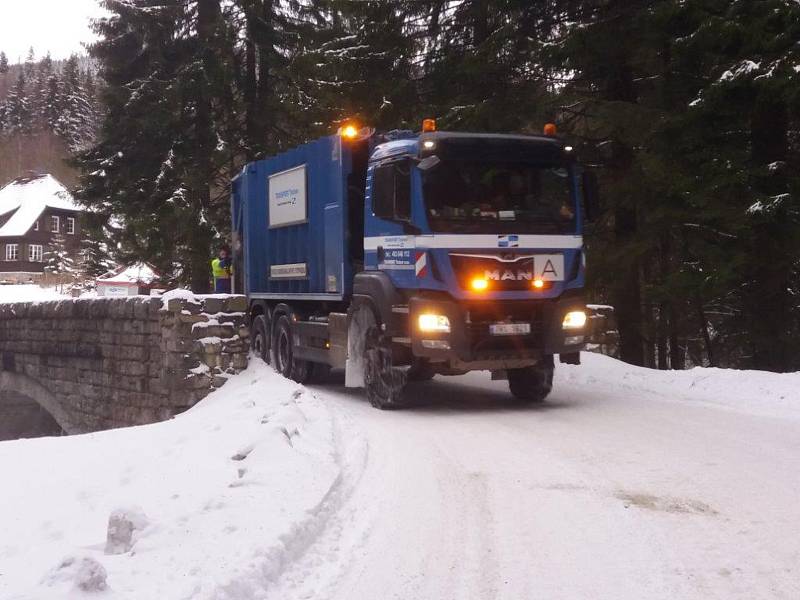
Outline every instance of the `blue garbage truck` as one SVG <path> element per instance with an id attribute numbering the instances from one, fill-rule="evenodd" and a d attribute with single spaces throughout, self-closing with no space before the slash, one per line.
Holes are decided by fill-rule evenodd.
<path id="1" fill-rule="evenodd" d="M 421 132 L 398 130 L 382 133 L 348 124 L 337 133 L 246 165 L 232 183 L 232 226 L 243 291 L 248 299 L 252 350 L 285 376 L 301 383 L 335 369 L 344 369 L 347 387 L 363 387 L 370 402 L 380 409 L 406 406 L 406 382 L 481 370 L 507 381 L 513 398 L 526 402 L 542 401 L 552 389 L 555 355 L 564 363 L 578 364 L 586 336 L 584 223 L 592 219 L 597 205 L 596 177 L 577 162 L 574 150 L 548 126 L 542 136 L 437 131 L 433 120 L 424 120 Z"/>

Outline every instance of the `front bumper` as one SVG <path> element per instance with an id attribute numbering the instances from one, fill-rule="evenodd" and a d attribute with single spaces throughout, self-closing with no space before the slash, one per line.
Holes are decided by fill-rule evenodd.
<path id="1" fill-rule="evenodd" d="M 585 310 L 585 303 L 582 297 L 573 296 L 552 300 L 473 301 L 459 303 L 451 299 L 419 297 L 410 298 L 408 309 L 408 328 L 412 354 L 416 357 L 426 358 L 432 362 L 443 362 L 454 366 L 474 363 L 523 364 L 533 364 L 546 355 L 577 353 L 583 348 L 587 328 L 564 331 L 562 325 L 564 314 L 573 310 Z M 450 333 L 420 332 L 417 326 L 419 314 L 445 315 L 450 323 Z M 530 333 L 518 335 L 491 335 L 490 325 L 496 323 L 529 323 Z"/>

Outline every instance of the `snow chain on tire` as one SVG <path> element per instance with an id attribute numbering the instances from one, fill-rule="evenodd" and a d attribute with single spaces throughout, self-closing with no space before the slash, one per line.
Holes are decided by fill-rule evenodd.
<path id="1" fill-rule="evenodd" d="M 519 401 L 534 403 L 541 402 L 548 396 L 552 389 L 554 368 L 552 355 L 535 366 L 516 369 L 507 370 L 509 387 L 512 395 Z"/>
<path id="2" fill-rule="evenodd" d="M 400 408 L 404 406 L 403 393 L 406 381 L 406 370 L 394 366 L 390 339 L 381 333 L 379 327 L 375 326 L 369 329 L 366 335 L 364 361 L 364 379 L 367 396 L 371 404 L 377 408 L 384 409 Z"/>

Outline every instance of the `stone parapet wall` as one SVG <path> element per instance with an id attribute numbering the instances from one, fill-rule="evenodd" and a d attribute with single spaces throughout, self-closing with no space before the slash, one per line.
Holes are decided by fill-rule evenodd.
<path id="1" fill-rule="evenodd" d="M 77 433 L 164 420 L 190 407 L 225 382 L 227 377 L 247 367 L 248 334 L 245 324 L 246 299 L 239 296 L 193 296 L 187 293 L 172 293 L 162 299 L 147 297 L 82 299 L 34 303 L 0 304 L 0 377 L 10 392 L 42 396 L 35 399 L 51 413 L 67 433 Z"/>

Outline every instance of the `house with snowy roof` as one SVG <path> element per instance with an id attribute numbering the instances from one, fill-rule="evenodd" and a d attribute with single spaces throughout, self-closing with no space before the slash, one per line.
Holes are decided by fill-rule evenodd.
<path id="1" fill-rule="evenodd" d="M 79 216 L 81 211 L 66 188 L 50 174 L 31 174 L 15 179 L 0 190 L 0 281 L 25 281 L 38 278 L 44 272 L 45 256 L 56 238 L 63 240 L 64 249 L 77 260 L 80 249 L 80 227 Z"/>

